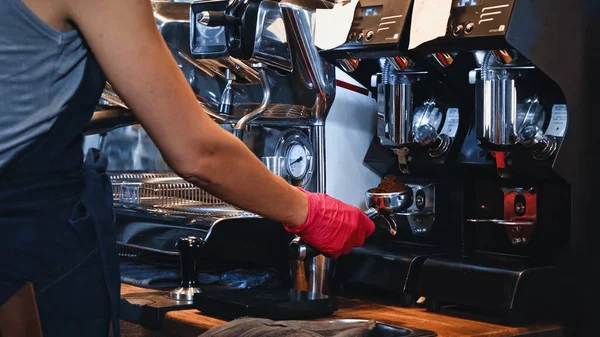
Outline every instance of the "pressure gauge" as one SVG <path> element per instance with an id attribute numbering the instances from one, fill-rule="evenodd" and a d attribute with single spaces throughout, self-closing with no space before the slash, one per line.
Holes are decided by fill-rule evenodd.
<path id="1" fill-rule="evenodd" d="M 278 143 L 275 151 L 277 156 L 283 157 L 284 163 L 282 173 L 283 178 L 287 180 L 293 185 L 302 187 L 306 187 L 310 181 L 313 173 L 314 157 L 314 152 L 312 144 L 306 135 L 299 130 L 293 129 L 284 133 L 281 137 Z"/>
<path id="2" fill-rule="evenodd" d="M 310 162 L 309 161 L 311 156 L 308 149 L 299 143 L 293 143 L 289 148 L 286 157 L 285 155 L 286 169 L 292 178 L 298 180 L 302 179 L 310 169 L 309 166 Z"/>

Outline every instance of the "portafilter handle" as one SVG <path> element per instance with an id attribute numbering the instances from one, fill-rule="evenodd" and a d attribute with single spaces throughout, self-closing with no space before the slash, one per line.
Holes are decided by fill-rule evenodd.
<path id="1" fill-rule="evenodd" d="M 364 213 L 373 221 L 375 225 L 389 232 L 393 236 L 397 234 L 397 225 L 395 221 L 390 214 L 383 214 L 378 210 L 374 208 L 368 208 Z M 385 220 L 385 226 L 378 221 L 374 220 L 379 217 Z"/>
<path id="2" fill-rule="evenodd" d="M 180 287 L 171 292 L 170 293 L 170 298 L 178 300 L 192 302 L 194 294 L 203 292 L 199 287 L 197 279 L 198 275 L 198 265 L 195 257 L 198 255 L 203 243 L 202 239 L 192 236 L 188 236 L 179 238 L 175 245 L 180 254 L 181 280 Z"/>
<path id="3" fill-rule="evenodd" d="M 289 244 L 289 260 L 307 260 L 315 257 L 319 255 L 323 255 L 329 257 L 318 250 L 307 244 L 299 237 L 297 237 Z M 397 231 L 396 224 L 392 219 L 388 219 L 384 217 L 389 227 L 383 228 L 388 231 L 393 235 L 395 235 Z M 364 213 L 372 220 L 380 215 L 381 215 L 377 209 L 373 208 L 368 208 Z"/>
<path id="4" fill-rule="evenodd" d="M 292 261 L 297 260 L 295 261 L 307 260 L 311 259 L 317 256 L 322 254 L 320 251 L 305 243 L 300 237 L 296 237 L 289 245 L 289 260 Z"/>

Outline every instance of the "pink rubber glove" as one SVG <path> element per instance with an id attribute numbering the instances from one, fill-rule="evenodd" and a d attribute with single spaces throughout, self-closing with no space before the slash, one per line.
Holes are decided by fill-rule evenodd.
<path id="1" fill-rule="evenodd" d="M 343 254 L 348 254 L 353 247 L 361 246 L 364 244 L 364 240 L 374 232 L 375 226 L 368 216 L 355 207 L 344 203 L 327 195 L 318 193 L 312 193 L 301 189 L 308 197 L 309 208 L 306 223 L 291 228 L 285 225 L 286 230 L 299 236 L 309 245 L 318 250 L 329 257 L 336 258 Z"/>

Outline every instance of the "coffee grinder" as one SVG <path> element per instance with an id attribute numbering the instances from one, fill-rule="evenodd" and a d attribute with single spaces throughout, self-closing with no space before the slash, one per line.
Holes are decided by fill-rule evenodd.
<path id="1" fill-rule="evenodd" d="M 543 22 L 562 22 L 561 12 L 566 6 L 556 1 L 502 0 L 465 1 L 452 0 L 446 32 L 415 49 L 419 53 L 452 53 L 464 61 L 451 65 L 443 75 L 464 97 L 470 97 L 475 113 L 475 121 L 464 144 L 460 158 L 462 174 L 462 206 L 456 213 L 462 212 L 463 247 L 460 256 L 431 256 L 424 263 L 417 283 L 420 294 L 426 297 L 431 310 L 444 312 L 443 305 L 447 303 L 487 309 L 499 312 L 511 322 L 552 317 L 558 307 L 560 287 L 557 263 L 570 244 L 570 232 L 576 224 L 572 223 L 572 183 L 575 173 L 562 165 L 572 149 L 564 143 L 570 121 L 584 111 L 574 102 L 578 88 L 573 86 L 577 75 L 570 63 L 558 64 L 556 45 L 571 46 L 571 33 L 546 26 Z M 571 50 L 577 55 L 584 50 Z"/>
<path id="2" fill-rule="evenodd" d="M 339 259 L 336 271 L 336 282 L 348 290 L 355 291 L 367 290 L 394 294 L 401 304 L 414 304 L 419 296 L 416 282 L 423 262 L 431 255 L 459 253 L 461 244 L 460 214 L 454 211 L 461 206 L 456 162 L 469 124 L 470 112 L 466 111 L 458 93 L 444 83 L 436 72 L 431 72 L 421 66 L 421 58 L 434 58 L 443 68 L 452 65 L 453 55 L 441 53 L 414 55 L 407 54 L 412 1 L 363 0 L 358 3 L 347 41 L 336 48 L 321 51 L 322 56 L 334 62 L 360 60 L 361 65 L 353 75 L 370 80 L 377 97 L 377 132 L 363 161 L 382 177 L 393 176 L 410 189 L 411 200 L 404 209 L 393 209 L 383 201 L 373 203 L 370 192 L 367 199 L 370 207 L 380 208 L 379 216 L 374 218 L 375 223 L 387 222 L 389 230 L 382 230 L 387 226 L 379 226 L 373 236 L 368 239 L 363 247 L 355 248 L 350 254 Z"/>

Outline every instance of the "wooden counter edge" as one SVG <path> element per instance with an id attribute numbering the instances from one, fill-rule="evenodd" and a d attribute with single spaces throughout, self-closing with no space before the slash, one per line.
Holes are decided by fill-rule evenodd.
<path id="1" fill-rule="evenodd" d="M 432 313 L 420 308 L 406 308 L 381 304 L 355 299 L 339 298 L 339 310 L 331 316 L 321 320 L 342 319 L 370 319 L 389 324 L 433 331 L 440 337 L 500 337 L 525 336 L 529 334 L 552 333 L 552 336 L 557 336 L 562 327 L 556 323 L 538 323 L 523 327 L 511 327 L 441 314 Z M 163 323 L 162 332 L 167 335 L 176 336 L 197 336 L 211 328 L 224 324 L 224 320 L 202 315 L 198 310 L 182 310 L 167 313 Z M 122 295 L 152 292 L 154 291 L 123 284 L 122 289 Z"/>

